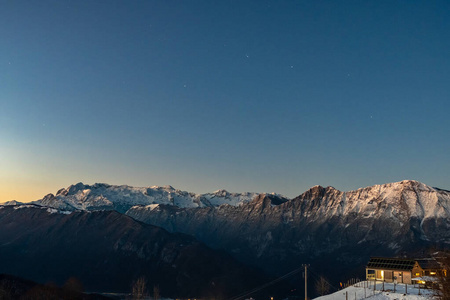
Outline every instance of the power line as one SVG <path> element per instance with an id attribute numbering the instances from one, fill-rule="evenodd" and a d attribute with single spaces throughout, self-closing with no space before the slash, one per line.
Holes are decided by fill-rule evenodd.
<path id="1" fill-rule="evenodd" d="M 274 284 L 298 273 L 304 269 L 306 265 L 302 265 L 302 267 L 296 269 L 282 276 L 264 284 L 260 286 L 254 288 L 250 290 L 244 292 L 229 299 L 230 300 L 238 300 L 259 291 L 264 289 Z M 337 291 L 340 290 L 333 285 L 326 279 L 322 276 L 322 277 L 326 284 L 333 290 Z M 307 265 L 309 270 L 312 274 L 314 276 L 319 279 L 321 276 L 317 274 L 314 270 L 310 268 L 310 265 Z"/>
<path id="2" fill-rule="evenodd" d="M 297 269 L 296 269 L 276 279 L 262 285 L 253 289 L 242 293 L 229 299 L 230 300 L 237 300 L 252 294 L 270 286 L 293 275 L 294 275 L 299 272 L 304 268 L 302 267 Z"/>
<path id="3" fill-rule="evenodd" d="M 336 291 L 340 290 L 333 285 L 327 280 L 323 276 L 319 275 L 310 268 L 309 267 L 309 271 L 318 278 L 320 279 L 321 276 L 322 278 L 325 282 L 330 287 Z"/>

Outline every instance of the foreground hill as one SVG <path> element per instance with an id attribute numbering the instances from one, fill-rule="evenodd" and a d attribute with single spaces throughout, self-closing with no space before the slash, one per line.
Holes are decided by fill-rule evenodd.
<path id="1" fill-rule="evenodd" d="M 16 300 L 57 299 L 86 300 L 112 300 L 111 298 L 100 295 L 83 293 L 79 290 L 82 286 L 77 286 L 78 283 L 69 281 L 64 287 L 58 287 L 53 284 L 48 284 L 44 285 L 18 277 L 4 274 L 0 274 L 0 299 L 5 300 Z"/>
<path id="2" fill-rule="evenodd" d="M 226 254 L 213 251 L 191 237 L 181 234 L 172 234 L 160 228 L 139 222 L 129 217 L 114 211 L 80 212 L 62 212 L 55 209 L 39 207 L 32 205 L 0 206 L 0 273 L 7 273 L 34 280 L 41 283 L 54 282 L 61 286 L 68 278 L 74 277 L 81 281 L 87 291 L 106 291 L 129 292 L 133 281 L 142 276 L 146 277 L 151 285 L 158 285 L 162 295 L 176 297 L 229 296 L 264 282 L 267 278 L 238 263 Z"/>

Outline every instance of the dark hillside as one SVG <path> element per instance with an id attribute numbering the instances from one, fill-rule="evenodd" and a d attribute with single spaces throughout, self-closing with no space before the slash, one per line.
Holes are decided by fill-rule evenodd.
<path id="1" fill-rule="evenodd" d="M 160 228 L 142 223 L 115 211 L 75 212 L 63 214 L 44 208 L 16 206 L 17 207 L 3 207 L 0 212 L 0 272 L 12 274 L 44 283 L 52 281 L 61 286 L 70 277 L 78 278 L 87 291 L 129 292 L 133 281 L 142 276 L 146 277 L 150 288 L 158 284 L 162 295 L 176 297 L 200 297 L 205 294 L 217 297 L 234 295 L 269 280 L 262 275 L 233 260 L 229 255 L 211 250 L 193 238 L 183 234 L 172 234 Z"/>

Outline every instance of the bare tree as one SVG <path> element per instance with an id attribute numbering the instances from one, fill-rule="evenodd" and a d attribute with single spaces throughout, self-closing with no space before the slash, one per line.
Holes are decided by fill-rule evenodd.
<path id="1" fill-rule="evenodd" d="M 5 300 L 13 299 L 12 292 L 13 289 L 12 284 L 11 282 L 7 280 L 3 280 L 0 284 L 0 299 Z"/>
<path id="2" fill-rule="evenodd" d="M 329 293 L 329 285 L 326 279 L 322 276 L 320 276 L 320 278 L 316 281 L 315 286 L 317 293 L 321 295 L 321 296 L 325 295 Z"/>
<path id="3" fill-rule="evenodd" d="M 27 291 L 28 292 L 19 299 L 24 300 L 44 300 L 67 299 L 76 299 L 76 295 L 73 295 L 72 293 L 65 291 L 61 292 L 60 290 L 59 295 L 56 288 L 48 286 L 46 286 L 38 285 L 34 287 Z"/>
<path id="4" fill-rule="evenodd" d="M 438 257 L 436 259 L 439 263 L 441 265 L 442 271 L 438 273 L 438 283 L 435 290 L 435 295 L 437 299 L 444 300 L 450 300 L 450 273 L 449 275 L 450 269 L 450 252 L 446 252 L 444 253 L 440 253 Z"/>
<path id="5" fill-rule="evenodd" d="M 81 293 L 85 290 L 84 289 L 83 285 L 80 280 L 74 277 L 71 277 L 64 283 L 63 288 L 73 293 Z"/>
<path id="6" fill-rule="evenodd" d="M 142 300 L 147 294 L 147 283 L 145 277 L 140 277 L 133 283 L 132 290 L 132 299 L 135 300 Z"/>
<path id="7" fill-rule="evenodd" d="M 153 288 L 153 300 L 159 300 L 160 296 L 160 294 L 159 287 L 155 285 Z"/>

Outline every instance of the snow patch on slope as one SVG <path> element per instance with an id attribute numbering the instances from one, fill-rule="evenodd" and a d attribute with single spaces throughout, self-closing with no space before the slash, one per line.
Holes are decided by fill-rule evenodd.
<path id="1" fill-rule="evenodd" d="M 67 215 L 73 213 L 70 211 L 62 211 L 55 209 L 51 208 L 47 208 L 47 212 L 51 213 L 49 214 L 54 214 L 58 213 L 61 214 L 65 214 Z"/>
<path id="2" fill-rule="evenodd" d="M 416 217 L 421 219 L 432 218 L 446 218 L 450 217 L 449 213 L 450 203 L 450 193 L 437 190 L 422 183 L 415 181 L 406 180 L 399 182 L 372 186 L 352 191 L 342 192 L 331 187 L 327 187 L 324 192 L 323 203 L 318 207 L 319 213 L 316 215 L 339 216 L 346 216 L 353 214 L 366 217 L 381 216 L 389 218 L 395 218 L 402 214 L 406 214 L 409 217 Z"/>

